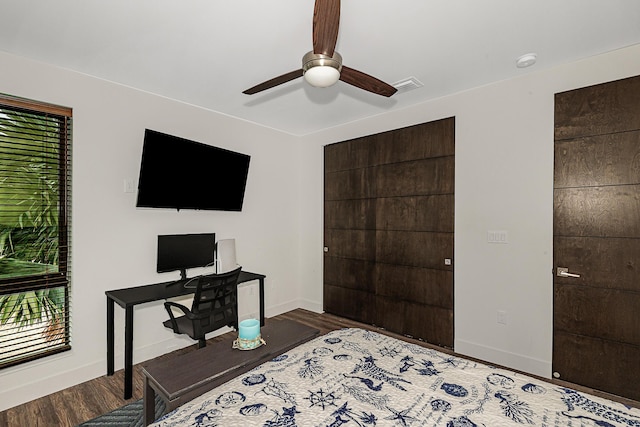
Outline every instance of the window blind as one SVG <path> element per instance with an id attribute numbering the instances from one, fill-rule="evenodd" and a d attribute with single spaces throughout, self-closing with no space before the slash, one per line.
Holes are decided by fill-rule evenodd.
<path id="1" fill-rule="evenodd" d="M 71 238 L 71 147 L 72 109 L 0 94 L 0 369 L 70 349 L 71 337 L 70 298 Z"/>

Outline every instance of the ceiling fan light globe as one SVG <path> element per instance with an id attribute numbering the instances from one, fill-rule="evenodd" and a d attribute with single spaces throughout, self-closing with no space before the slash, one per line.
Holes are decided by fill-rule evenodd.
<path id="1" fill-rule="evenodd" d="M 328 87 L 336 83 L 340 78 L 340 73 L 342 66 L 342 58 L 339 53 L 335 51 L 332 57 L 322 54 L 317 54 L 312 51 L 304 55 L 302 62 L 303 75 L 306 81 L 311 85 L 315 87 Z"/>
<path id="2" fill-rule="evenodd" d="M 311 85 L 315 87 L 328 87 L 333 85 L 339 80 L 340 76 L 340 72 L 335 68 L 331 66 L 317 66 L 310 68 L 304 73 L 304 77 L 307 82 Z"/>

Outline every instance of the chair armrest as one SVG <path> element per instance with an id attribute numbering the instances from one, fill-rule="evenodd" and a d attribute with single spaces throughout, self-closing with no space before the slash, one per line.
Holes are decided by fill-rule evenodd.
<path id="1" fill-rule="evenodd" d="M 171 309 L 171 307 L 175 307 L 181 311 L 189 318 L 191 318 L 192 314 L 187 307 L 180 304 L 168 301 L 164 301 L 164 306 L 166 310 L 169 315 L 173 331 L 176 333 L 179 333 L 178 326 L 174 314 Z"/>
<path id="2" fill-rule="evenodd" d="M 171 319 L 175 319 L 173 312 L 171 310 L 171 306 L 176 308 L 183 312 L 186 317 L 190 320 L 195 320 L 205 318 L 209 316 L 209 313 L 201 314 L 197 313 L 193 313 L 190 309 L 185 306 L 178 303 L 173 302 L 169 301 L 165 301 L 164 305 L 171 318 Z"/>
<path id="3" fill-rule="evenodd" d="M 186 315 L 191 314 L 190 310 L 185 306 L 181 304 L 169 301 L 165 301 L 164 304 L 165 307 L 171 314 L 170 307 L 174 307 L 179 309 L 180 310 Z"/>

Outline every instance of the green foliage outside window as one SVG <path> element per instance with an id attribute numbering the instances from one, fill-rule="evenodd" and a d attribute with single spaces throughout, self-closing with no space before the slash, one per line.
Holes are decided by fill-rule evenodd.
<path id="1" fill-rule="evenodd" d="M 0 171 L 0 205 L 3 211 L 0 215 L 0 259 L 11 259 L 52 266 L 58 265 L 58 223 L 59 201 L 59 129 L 51 128 L 50 123 L 40 117 L 3 110 L 4 119 L 0 123 L 0 149 L 3 153 L 2 167 Z M 23 264 L 27 274 L 34 270 L 25 264 L 13 263 L 4 274 L 12 274 L 11 270 L 19 270 Z M 19 140 L 21 144 L 16 144 L 13 140 Z M 4 271 L 0 270 L 0 279 Z"/>
<path id="2" fill-rule="evenodd" d="M 60 204 L 60 187 L 65 185 L 65 177 L 60 174 L 60 151 L 62 122 L 37 114 L 0 107 L 0 279 L 5 283 L 6 279 L 45 275 L 59 272 L 60 234 L 59 226 Z M 0 325 L 11 324 L 20 328 L 42 322 L 49 322 L 50 329 L 62 323 L 65 312 L 65 287 L 56 287 L 0 295 Z"/>

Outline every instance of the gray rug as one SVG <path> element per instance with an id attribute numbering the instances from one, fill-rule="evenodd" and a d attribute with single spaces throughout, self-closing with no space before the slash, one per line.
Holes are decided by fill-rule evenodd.
<path id="1" fill-rule="evenodd" d="M 119 426 L 126 427 L 144 427 L 143 399 L 139 400 L 123 406 L 110 412 L 83 423 L 77 427 L 90 427 L 103 426 L 115 427 Z M 161 398 L 156 396 L 155 405 L 155 418 L 157 419 L 164 414 L 165 409 L 165 405 Z"/>

